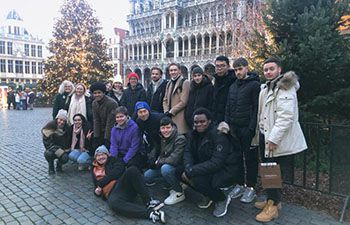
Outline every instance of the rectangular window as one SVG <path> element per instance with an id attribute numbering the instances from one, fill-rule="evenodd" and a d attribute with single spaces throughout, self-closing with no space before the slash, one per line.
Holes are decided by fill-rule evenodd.
<path id="1" fill-rule="evenodd" d="M 43 74 L 43 63 L 42 62 L 38 62 L 38 74 Z"/>
<path id="2" fill-rule="evenodd" d="M 14 34 L 16 35 L 20 35 L 20 28 L 16 26 L 14 28 Z"/>
<path id="3" fill-rule="evenodd" d="M 17 60 L 15 62 L 15 72 L 18 73 L 23 73 L 23 61 Z"/>
<path id="4" fill-rule="evenodd" d="M 37 47 L 38 53 L 38 57 L 42 57 L 42 46 L 38 45 Z"/>
<path id="5" fill-rule="evenodd" d="M 25 73 L 28 74 L 30 73 L 30 62 L 29 61 L 25 61 Z"/>
<path id="6" fill-rule="evenodd" d="M 8 71 L 9 73 L 13 73 L 13 60 L 8 60 Z"/>
<path id="7" fill-rule="evenodd" d="M 112 48 L 109 48 L 108 51 L 108 55 L 111 60 L 112 58 Z"/>
<path id="8" fill-rule="evenodd" d="M 29 56 L 29 44 L 25 44 L 24 47 L 25 52 L 25 56 Z"/>
<path id="9" fill-rule="evenodd" d="M 118 58 L 118 48 L 114 48 L 114 58 Z"/>
<path id="10" fill-rule="evenodd" d="M 32 62 L 31 65 L 32 63 L 32 74 L 36 74 L 36 62 Z"/>
<path id="11" fill-rule="evenodd" d="M 0 41 L 0 54 L 6 54 L 5 49 L 5 41 Z"/>
<path id="12" fill-rule="evenodd" d="M 8 34 L 11 34 L 12 33 L 11 26 L 8 26 Z"/>
<path id="13" fill-rule="evenodd" d="M 31 56 L 34 57 L 36 56 L 36 46 L 35 45 L 31 45 Z"/>
<path id="14" fill-rule="evenodd" d="M 0 59 L 0 72 L 6 72 L 6 60 L 4 59 Z"/>
<path id="15" fill-rule="evenodd" d="M 12 42 L 7 42 L 7 51 L 9 52 L 6 52 L 10 55 L 14 54 L 13 53 L 13 47 Z"/>

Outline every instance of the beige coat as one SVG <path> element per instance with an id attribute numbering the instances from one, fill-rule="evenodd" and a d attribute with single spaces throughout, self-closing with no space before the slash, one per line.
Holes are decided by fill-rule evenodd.
<path id="1" fill-rule="evenodd" d="M 182 85 L 182 91 L 179 85 L 183 77 L 179 77 L 175 84 L 175 88 L 174 89 L 172 88 L 173 85 L 171 81 L 168 82 L 163 100 L 163 106 L 164 112 L 169 112 L 174 115 L 172 119 L 177 126 L 178 132 L 179 134 L 183 134 L 188 133 L 189 129 L 185 121 L 184 111 L 187 104 L 189 93 L 190 86 L 190 82 L 187 80 L 184 81 Z M 171 100 L 171 106 L 169 106 L 170 98 Z M 170 93 L 172 89 L 173 89 L 172 93 Z"/>
<path id="2" fill-rule="evenodd" d="M 277 145 L 277 149 L 273 152 L 273 156 L 277 157 L 280 156 L 295 154 L 304 150 L 307 149 L 306 142 L 298 120 L 298 102 L 296 93 L 300 86 L 299 85 L 297 76 L 292 70 L 280 76 L 270 83 L 270 89 L 267 84 L 262 85 L 262 88 L 259 97 L 259 106 L 258 119 L 260 132 L 264 134 L 265 138 L 265 157 L 268 157 L 268 151 L 267 144 L 269 140 Z M 275 88 L 271 87 L 275 86 Z"/>

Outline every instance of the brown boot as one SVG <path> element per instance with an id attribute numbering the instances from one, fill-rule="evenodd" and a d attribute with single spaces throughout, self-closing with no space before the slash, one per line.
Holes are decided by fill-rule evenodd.
<path id="1" fill-rule="evenodd" d="M 266 200 L 262 201 L 258 201 L 254 203 L 255 208 L 259 209 L 263 209 L 265 206 L 267 202 Z M 282 208 L 281 202 L 280 201 L 277 205 L 278 209 L 279 210 L 283 209 Z"/>
<path id="2" fill-rule="evenodd" d="M 256 220 L 260 222 L 268 222 L 276 218 L 278 218 L 278 207 L 274 205 L 274 201 L 269 199 L 263 210 L 256 216 Z"/>

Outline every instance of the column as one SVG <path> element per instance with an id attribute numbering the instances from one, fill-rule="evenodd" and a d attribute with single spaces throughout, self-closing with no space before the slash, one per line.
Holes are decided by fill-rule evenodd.
<path id="1" fill-rule="evenodd" d="M 151 59 L 154 59 L 154 44 L 155 43 L 151 42 Z"/>
<path id="2" fill-rule="evenodd" d="M 193 55 L 197 55 L 198 49 L 198 39 L 199 38 L 195 37 L 195 54 Z"/>
<path id="3" fill-rule="evenodd" d="M 219 36 L 217 32 L 216 35 L 216 53 L 220 52 L 219 51 L 219 46 L 220 38 L 220 34 Z"/>
<path id="4" fill-rule="evenodd" d="M 186 56 L 185 55 L 185 51 L 184 53 L 185 47 L 185 42 L 183 37 L 182 40 L 182 57 Z"/>
<path id="5" fill-rule="evenodd" d="M 209 37 L 209 54 L 211 54 L 211 50 L 212 40 L 212 34 L 210 34 Z"/>
<path id="6" fill-rule="evenodd" d="M 188 40 L 188 56 L 191 56 L 191 35 Z"/>
<path id="7" fill-rule="evenodd" d="M 131 55 L 133 61 L 134 59 L 134 55 L 135 57 L 134 52 L 134 46 L 132 43 L 131 48 Z"/>
<path id="8" fill-rule="evenodd" d="M 205 52 L 205 34 L 203 35 L 202 33 L 202 45 L 201 54 L 202 56 Z"/>
<path id="9" fill-rule="evenodd" d="M 174 13 L 174 28 L 176 31 L 178 20 L 178 13 L 176 10 Z"/>
<path id="10" fill-rule="evenodd" d="M 161 48 L 162 48 L 161 58 L 163 61 L 166 57 L 166 47 L 164 42 L 162 41 L 160 41 Z"/>
<path id="11" fill-rule="evenodd" d="M 144 60 L 144 43 L 145 42 L 141 43 L 141 60 Z"/>
<path id="12" fill-rule="evenodd" d="M 159 59 L 160 49 L 160 45 L 159 47 L 158 40 L 156 44 L 157 44 L 157 59 Z"/>
<path id="13" fill-rule="evenodd" d="M 179 51 L 178 46 L 179 48 L 178 41 L 178 37 L 176 37 L 174 41 L 174 60 L 175 62 L 178 56 L 179 58 Z"/>

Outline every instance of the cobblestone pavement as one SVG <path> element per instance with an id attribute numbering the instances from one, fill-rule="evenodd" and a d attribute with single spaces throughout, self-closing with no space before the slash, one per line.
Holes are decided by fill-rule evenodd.
<path id="1" fill-rule="evenodd" d="M 64 174 L 48 176 L 47 171 L 47 164 L 43 156 L 44 149 L 42 143 L 40 129 L 51 118 L 51 109 L 36 109 L 32 111 L 0 111 L 0 224 L 134 224 L 153 224 L 146 220 L 130 219 L 118 216 L 110 210 L 104 201 L 94 196 L 90 172 L 78 172 L 76 166 L 70 163 L 64 166 Z M 243 204 L 236 200 L 232 201 L 226 216 L 218 219 L 212 216 L 212 209 L 202 210 L 198 209 L 194 203 L 199 199 L 193 192 L 187 191 L 187 200 L 174 206 L 164 208 L 168 224 L 241 224 L 258 224 L 254 218 L 258 211 L 250 204 Z M 315 225 L 332 224 L 340 224 L 337 220 L 326 214 L 310 210 L 294 205 L 284 204 L 278 220 L 268 224 L 311 224 Z M 159 199 L 165 199 L 166 191 L 159 189 L 151 189 Z"/>

